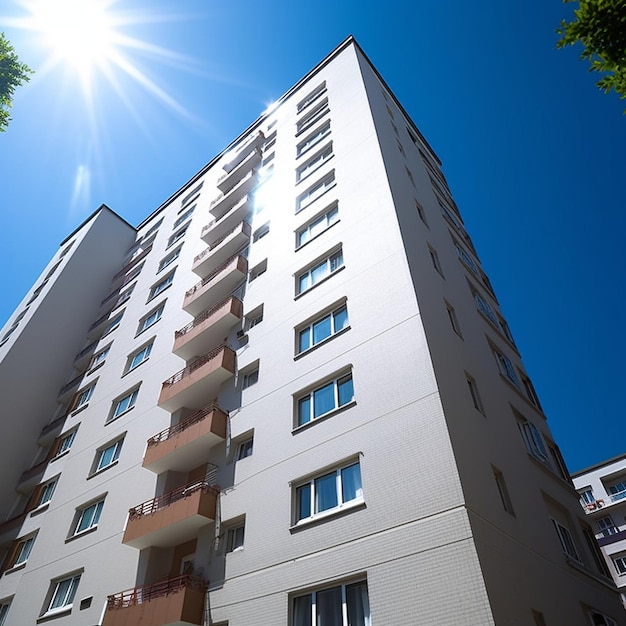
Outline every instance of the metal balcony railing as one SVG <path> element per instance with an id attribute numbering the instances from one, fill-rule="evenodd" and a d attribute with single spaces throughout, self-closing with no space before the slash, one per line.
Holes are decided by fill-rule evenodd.
<path id="1" fill-rule="evenodd" d="M 138 519 L 144 516 L 153 514 L 169 506 L 174 503 L 183 499 L 198 491 L 206 493 L 212 493 L 216 495 L 219 493 L 219 487 L 210 485 L 207 481 L 203 480 L 190 483 L 136 506 L 129 510 L 129 521 Z"/>
<path id="2" fill-rule="evenodd" d="M 162 383 L 163 387 L 171 386 L 178 382 L 199 368 L 215 358 L 225 349 L 229 349 L 226 344 L 220 344 L 219 346 L 210 352 L 198 358 L 181 370 Z"/>
<path id="3" fill-rule="evenodd" d="M 190 323 L 180 329 L 175 331 L 175 339 L 185 335 L 207 319 L 212 315 L 228 305 L 230 301 L 235 297 L 233 296 L 228 296 L 217 304 L 209 309 L 207 309 L 194 318 Z"/>
<path id="4" fill-rule="evenodd" d="M 203 591 L 208 587 L 208 581 L 204 579 L 190 575 L 184 575 L 147 585 L 141 586 L 114 594 L 107 597 L 107 609 L 111 610 L 120 609 L 142 604 L 158 598 L 164 597 L 182 590 L 183 589 L 191 589 Z"/>
<path id="5" fill-rule="evenodd" d="M 175 425 L 164 430 L 150 438 L 147 443 L 148 447 L 153 446 L 165 441 L 195 424 L 203 420 L 211 413 L 215 410 L 223 410 L 216 404 L 214 403 L 209 406 L 194 413 Z"/>
<path id="6" fill-rule="evenodd" d="M 203 279 L 186 292 L 184 296 L 188 297 L 194 294 L 198 290 L 205 286 L 219 274 L 229 266 L 240 254 L 235 254 L 230 257 L 223 263 L 211 272 Z"/>

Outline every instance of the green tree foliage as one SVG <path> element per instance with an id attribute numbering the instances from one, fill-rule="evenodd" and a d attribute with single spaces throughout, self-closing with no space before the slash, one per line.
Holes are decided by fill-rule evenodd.
<path id="1" fill-rule="evenodd" d="M 9 112 L 16 87 L 20 86 L 23 82 L 27 82 L 32 71 L 26 64 L 20 62 L 18 57 L 9 41 L 5 37 L 4 33 L 0 33 L 0 132 L 5 131 L 11 118 Z"/>

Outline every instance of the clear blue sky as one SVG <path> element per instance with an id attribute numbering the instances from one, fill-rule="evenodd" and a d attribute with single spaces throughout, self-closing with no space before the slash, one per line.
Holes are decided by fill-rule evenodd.
<path id="1" fill-rule="evenodd" d="M 88 99 L 68 63 L 50 64 L 50 48 L 44 45 L 41 33 L 20 27 L 14 20 L 29 15 L 24 1 L 5 0 L 0 11 L 0 24 L 23 60 L 38 72 L 15 96 L 12 125 L 0 138 L 1 239 L 0 256 L 4 267 L 0 322 L 5 322 L 56 250 L 61 240 L 102 202 L 136 225 L 349 34 L 354 35 L 442 160 L 449 183 L 501 304 L 569 467 L 573 471 L 626 452 L 621 356 L 625 351 L 624 272 L 626 116 L 621 114 L 626 102 L 600 93 L 576 49 L 556 50 L 555 26 L 574 9 L 555 0 L 507 2 L 453 0 L 381 2 L 362 0 L 303 2 L 239 0 L 219 3 L 208 0 L 108 0 L 110 11 L 124 18 L 115 31 L 149 45 L 121 48 L 131 70 L 114 69 L 109 77 L 95 75 Z"/>

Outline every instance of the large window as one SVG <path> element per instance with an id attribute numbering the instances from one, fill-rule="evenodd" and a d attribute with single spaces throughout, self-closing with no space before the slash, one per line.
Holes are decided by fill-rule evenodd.
<path id="1" fill-rule="evenodd" d="M 80 574 L 52 582 L 50 599 L 45 613 L 50 613 L 62 609 L 66 609 L 71 607 L 77 590 L 80 579 Z"/>
<path id="2" fill-rule="evenodd" d="M 551 519 L 553 524 L 563 551 L 566 555 L 580 562 L 580 558 L 573 538 L 569 529 L 554 519 Z"/>
<path id="3" fill-rule="evenodd" d="M 520 382 L 514 367 L 512 363 L 508 357 L 499 351 L 494 349 L 494 354 L 501 374 L 506 377 L 509 381 L 517 387 L 520 388 Z"/>
<path id="4" fill-rule="evenodd" d="M 520 430 L 529 453 L 537 459 L 545 463 L 549 463 L 549 456 L 542 436 L 540 432 L 534 424 L 526 420 L 519 423 Z"/>
<path id="5" fill-rule="evenodd" d="M 90 504 L 78 509 L 72 531 L 72 535 L 77 535 L 91 529 L 96 528 L 104 505 L 104 497 L 96 502 Z"/>
<path id="6" fill-rule="evenodd" d="M 370 612 L 367 585 L 364 580 L 356 583 L 343 585 L 316 591 L 295 597 L 293 601 L 293 626 L 371 626 Z"/>
<path id="7" fill-rule="evenodd" d="M 297 344 L 297 352 L 301 353 L 318 344 L 348 327 L 348 316 L 346 304 L 304 326 L 299 328 L 297 332 L 298 339 Z"/>
<path id="8" fill-rule="evenodd" d="M 331 207 L 325 210 L 324 213 L 315 218 L 314 220 L 308 223 L 296 232 L 296 247 L 298 248 L 316 237 L 338 221 L 339 220 L 338 207 L 335 202 Z"/>
<path id="9" fill-rule="evenodd" d="M 305 270 L 297 275 L 297 294 L 301 294 L 314 286 L 330 275 L 342 268 L 344 265 L 342 250 L 339 250 L 321 261 L 317 262 L 310 268 Z"/>
<path id="10" fill-rule="evenodd" d="M 332 380 L 298 398 L 297 403 L 297 414 L 296 425 L 300 426 L 326 415 L 350 403 L 354 400 L 354 391 L 353 387 L 352 374 L 350 373 Z"/>
<path id="11" fill-rule="evenodd" d="M 313 519 L 321 515 L 339 511 L 347 506 L 357 504 L 363 501 L 363 496 L 359 461 L 358 461 L 313 478 L 297 486 L 295 490 L 295 523 Z"/>

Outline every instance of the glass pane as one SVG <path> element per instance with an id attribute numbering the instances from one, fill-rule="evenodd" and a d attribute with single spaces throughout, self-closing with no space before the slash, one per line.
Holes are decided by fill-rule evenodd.
<path id="1" fill-rule="evenodd" d="M 316 626 L 343 626 L 342 609 L 342 600 L 341 587 L 338 587 L 316 593 L 316 611 L 317 615 Z"/>
<path id="2" fill-rule="evenodd" d="M 313 343 L 314 345 L 318 343 L 331 335 L 331 316 L 329 315 L 324 318 L 313 325 Z"/>
<path id="3" fill-rule="evenodd" d="M 311 496 L 311 489 L 309 484 L 300 487 L 296 489 L 297 509 L 297 521 L 311 516 L 311 508 L 310 504 Z"/>
<path id="4" fill-rule="evenodd" d="M 91 527 L 94 514 L 96 510 L 96 505 L 91 505 L 83 511 L 76 530 L 77 533 L 87 529 Z"/>
<path id="5" fill-rule="evenodd" d="M 311 237 L 314 237 L 323 231 L 326 227 L 326 216 L 322 216 L 322 217 L 313 222 L 309 227 Z"/>
<path id="6" fill-rule="evenodd" d="M 358 463 L 354 464 L 341 470 L 342 488 L 343 502 L 347 502 L 362 497 L 362 491 L 360 471 L 360 467 Z"/>
<path id="7" fill-rule="evenodd" d="M 346 587 L 346 597 L 348 617 L 348 626 L 371 626 L 367 587 L 365 582 L 355 584 Z"/>
<path id="8" fill-rule="evenodd" d="M 315 511 L 316 513 L 330 509 L 338 506 L 336 473 L 335 472 L 319 478 L 315 480 Z"/>
<path id="9" fill-rule="evenodd" d="M 311 599 L 311 595 L 300 596 L 294 599 L 294 605 L 293 626 L 312 626 L 311 611 L 312 604 Z"/>
<path id="10" fill-rule="evenodd" d="M 316 284 L 325 277 L 328 273 L 328 262 L 325 260 L 320 264 L 312 269 L 310 273 L 311 273 L 311 278 L 312 284 Z"/>
<path id="11" fill-rule="evenodd" d="M 342 406 L 352 401 L 354 396 L 353 391 L 353 384 L 351 376 L 338 380 L 338 384 L 339 406 Z"/>
<path id="12" fill-rule="evenodd" d="M 97 469 L 100 469 L 110 464 L 113 460 L 113 455 L 115 450 L 115 446 L 111 446 L 103 451 L 102 450 Z"/>
<path id="13" fill-rule="evenodd" d="M 330 262 L 330 271 L 335 271 L 342 266 L 343 266 L 343 261 L 342 252 L 340 252 L 331 257 Z"/>
<path id="14" fill-rule="evenodd" d="M 309 348 L 311 344 L 310 343 L 310 338 L 311 332 L 310 328 L 306 328 L 300 332 L 299 339 L 299 353 Z"/>
<path id="15" fill-rule="evenodd" d="M 305 424 L 310 421 L 311 417 L 311 396 L 307 396 L 299 400 L 298 407 L 298 421 L 299 425 Z"/>
<path id="16" fill-rule="evenodd" d="M 334 409 L 335 407 L 334 382 L 332 382 L 313 392 L 314 404 L 314 419 Z"/>
<path id="17" fill-rule="evenodd" d="M 334 318 L 334 333 L 338 332 L 344 328 L 348 326 L 348 320 L 347 309 L 348 308 L 344 307 L 334 312 L 333 316 Z"/>
<path id="18" fill-rule="evenodd" d="M 309 273 L 308 272 L 299 278 L 299 288 L 298 292 L 301 293 L 307 289 L 311 286 Z"/>

